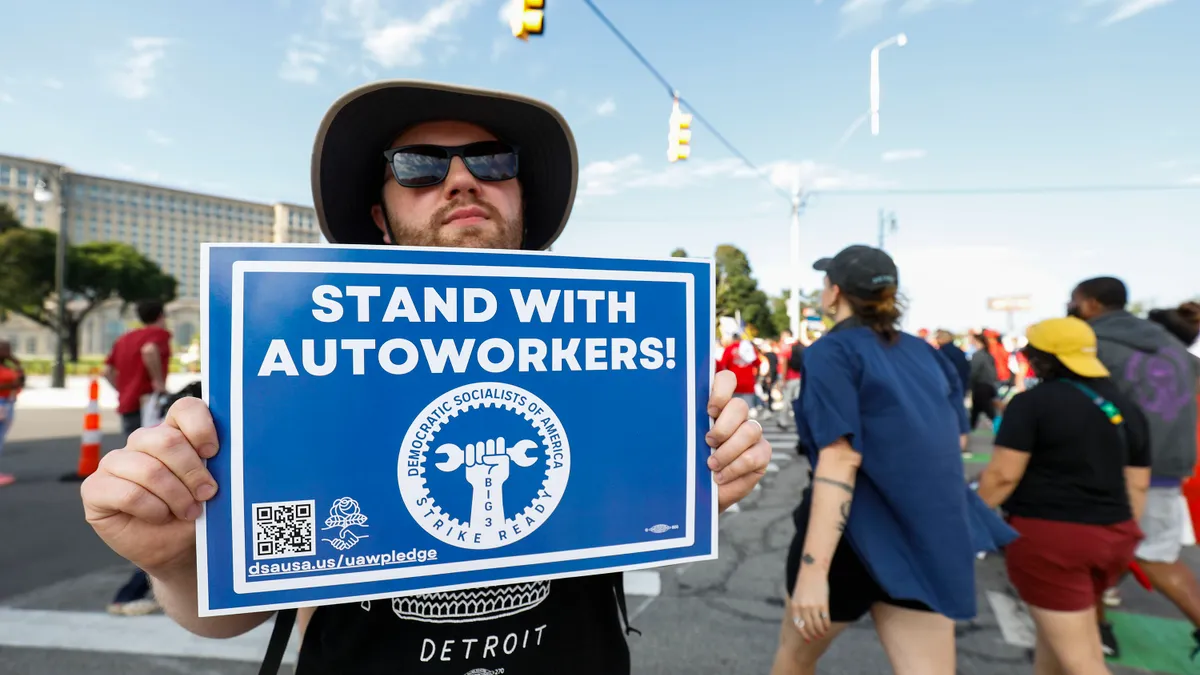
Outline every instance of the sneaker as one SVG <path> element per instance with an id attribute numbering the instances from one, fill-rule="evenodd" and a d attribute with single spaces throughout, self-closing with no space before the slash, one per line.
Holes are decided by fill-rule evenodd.
<path id="1" fill-rule="evenodd" d="M 1101 623 L 1099 626 L 1103 652 L 1106 658 L 1120 658 L 1120 649 L 1111 623 Z"/>
<path id="2" fill-rule="evenodd" d="M 8 474 L 0 473 L 0 487 L 10 485 L 16 481 L 15 476 Z"/>
<path id="3" fill-rule="evenodd" d="M 1106 590 L 1103 595 L 1103 602 L 1105 606 L 1112 608 L 1119 607 L 1122 601 L 1118 589 L 1114 587 Z"/>
<path id="4" fill-rule="evenodd" d="M 107 607 L 107 611 L 111 614 L 119 616 L 141 616 L 151 614 L 161 609 L 159 604 L 154 598 L 145 598 L 123 603 L 112 603 Z"/>

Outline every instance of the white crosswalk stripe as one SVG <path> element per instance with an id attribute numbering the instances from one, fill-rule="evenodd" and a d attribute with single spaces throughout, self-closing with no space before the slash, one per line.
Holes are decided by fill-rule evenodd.
<path id="1" fill-rule="evenodd" d="M 264 654 L 273 627 L 269 622 L 239 637 L 219 640 L 203 638 L 187 632 L 164 615 L 119 617 L 100 612 L 23 609 L 0 607 L 0 647 L 30 648 L 169 657 L 211 659 L 225 661 L 260 662 Z M 631 606 L 642 610 L 663 591 L 660 573 L 654 569 L 626 572 L 624 585 Z M 284 662 L 294 664 L 300 639 L 294 634 Z"/>

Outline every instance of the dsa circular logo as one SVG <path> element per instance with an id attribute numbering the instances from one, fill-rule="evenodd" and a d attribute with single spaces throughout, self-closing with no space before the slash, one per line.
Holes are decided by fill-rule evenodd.
<path id="1" fill-rule="evenodd" d="M 565 492 L 570 471 L 570 451 L 567 437 L 556 414 L 544 401 L 521 387 L 503 383 L 476 383 L 455 388 L 432 401 L 412 422 L 404 438 L 397 465 L 400 494 L 411 516 L 426 532 L 445 543 L 464 549 L 494 549 L 519 541 L 540 527 L 551 515 Z"/>

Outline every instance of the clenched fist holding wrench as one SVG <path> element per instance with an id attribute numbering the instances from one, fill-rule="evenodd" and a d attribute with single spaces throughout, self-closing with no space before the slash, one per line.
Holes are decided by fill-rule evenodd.
<path id="1" fill-rule="evenodd" d="M 523 468 L 528 468 L 537 462 L 537 457 L 529 457 L 527 453 L 538 446 L 534 441 L 523 440 L 508 448 L 504 437 L 468 444 L 465 449 L 453 444 L 443 444 L 434 453 L 444 455 L 446 460 L 435 464 L 442 472 L 452 472 L 465 465 L 466 479 L 473 489 L 470 525 L 476 529 L 485 531 L 497 529 L 504 524 L 503 485 L 510 473 L 510 460 Z"/>

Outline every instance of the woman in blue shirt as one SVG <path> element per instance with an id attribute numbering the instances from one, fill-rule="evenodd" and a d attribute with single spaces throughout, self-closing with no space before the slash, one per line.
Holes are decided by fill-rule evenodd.
<path id="1" fill-rule="evenodd" d="M 895 673 L 902 675 L 953 675 L 955 671 L 954 619 L 971 619 L 976 613 L 974 564 L 977 547 L 972 540 L 973 495 L 966 486 L 961 455 L 968 429 L 960 380 L 949 361 L 923 340 L 898 330 L 901 309 L 897 303 L 898 271 L 888 253 L 867 246 L 850 246 L 833 258 L 820 259 L 813 268 L 826 273 L 821 306 L 837 325 L 806 351 L 802 377 L 805 385 L 795 406 L 799 432 L 815 474 L 794 517 L 797 530 L 788 559 L 788 587 L 794 589 L 783 627 L 772 675 L 808 675 L 836 635 L 869 612 Z"/>

